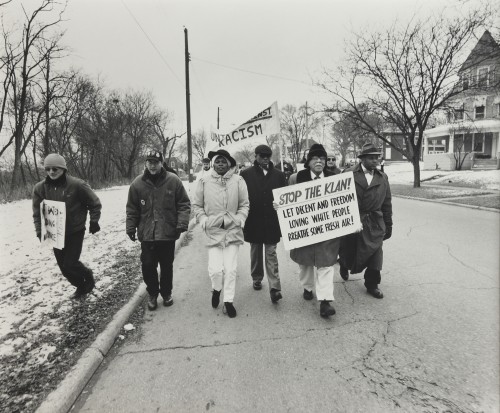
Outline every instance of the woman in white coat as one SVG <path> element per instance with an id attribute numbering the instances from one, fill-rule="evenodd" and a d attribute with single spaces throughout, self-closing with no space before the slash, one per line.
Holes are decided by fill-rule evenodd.
<path id="1" fill-rule="evenodd" d="M 236 316 L 236 310 L 233 305 L 236 277 L 239 246 L 244 243 L 243 229 L 249 209 L 248 191 L 244 180 L 235 172 L 236 162 L 227 151 L 220 149 L 214 152 L 209 152 L 208 156 L 212 161 L 213 167 L 211 174 L 201 177 L 198 181 L 192 206 L 198 221 L 207 238 L 208 258 L 208 271 L 212 285 L 212 308 L 218 308 L 222 288 L 225 309 L 228 316 L 232 318 Z"/>

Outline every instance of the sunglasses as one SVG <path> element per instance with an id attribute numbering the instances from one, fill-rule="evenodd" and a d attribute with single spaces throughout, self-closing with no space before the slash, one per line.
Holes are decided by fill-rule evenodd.
<path id="1" fill-rule="evenodd" d="M 327 161 L 336 161 L 336 158 L 327 158 Z"/>
<path id="2" fill-rule="evenodd" d="M 46 173 L 47 172 L 52 171 L 52 172 L 56 172 L 60 170 L 60 168 L 54 167 L 49 167 L 45 168 Z"/>

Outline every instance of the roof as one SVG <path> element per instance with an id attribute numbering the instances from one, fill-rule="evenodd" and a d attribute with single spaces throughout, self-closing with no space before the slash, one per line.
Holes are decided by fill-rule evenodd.
<path id="1" fill-rule="evenodd" d="M 488 30 L 486 30 L 481 37 L 465 61 L 460 69 L 460 72 L 464 71 L 480 64 L 486 60 L 488 60 L 496 58 L 500 58 L 500 46 L 494 39 Z"/>

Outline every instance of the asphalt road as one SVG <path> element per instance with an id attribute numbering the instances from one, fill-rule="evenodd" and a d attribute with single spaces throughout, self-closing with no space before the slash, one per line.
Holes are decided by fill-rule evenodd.
<path id="1" fill-rule="evenodd" d="M 279 257 L 284 299 L 276 305 L 270 303 L 267 284 L 261 291 L 253 291 L 249 272 L 249 246 L 240 249 L 235 305 L 239 316 L 230 320 L 220 309 L 212 310 L 203 234 L 197 225 L 189 245 L 181 249 L 175 261 L 174 306 L 146 313 L 141 340 L 121 345 L 117 354 L 105 361 L 74 407 L 73 412 L 364 412 L 481 412 L 499 412 L 499 213 L 404 199 L 394 199 L 394 234 L 384 245 L 385 262 L 381 287 L 386 297 L 378 301 L 365 293 L 361 274 L 351 275 L 349 282 L 342 282 L 336 265 L 335 285 L 336 315 L 327 320 L 320 318 L 318 302 L 304 302 L 297 267 L 280 245 Z"/>

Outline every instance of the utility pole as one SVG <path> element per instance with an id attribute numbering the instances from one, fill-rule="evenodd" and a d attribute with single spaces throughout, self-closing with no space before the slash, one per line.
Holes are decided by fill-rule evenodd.
<path id="1" fill-rule="evenodd" d="M 309 143 L 308 132 L 309 134 L 308 127 L 308 104 L 306 100 L 305 109 L 305 126 L 306 144 L 306 149 L 310 148 L 309 147 Z"/>
<path id="2" fill-rule="evenodd" d="M 189 183 L 193 182 L 192 158 L 191 135 L 191 127 L 190 104 L 190 97 L 189 74 L 189 62 L 190 60 L 188 48 L 188 32 L 187 28 L 184 28 L 185 42 L 185 67 L 186 89 L 186 108 L 187 130 L 187 139 L 188 159 L 188 163 Z"/>
<path id="3" fill-rule="evenodd" d="M 219 126 L 220 114 L 220 107 L 218 107 L 217 112 L 217 130 L 219 130 Z"/>

